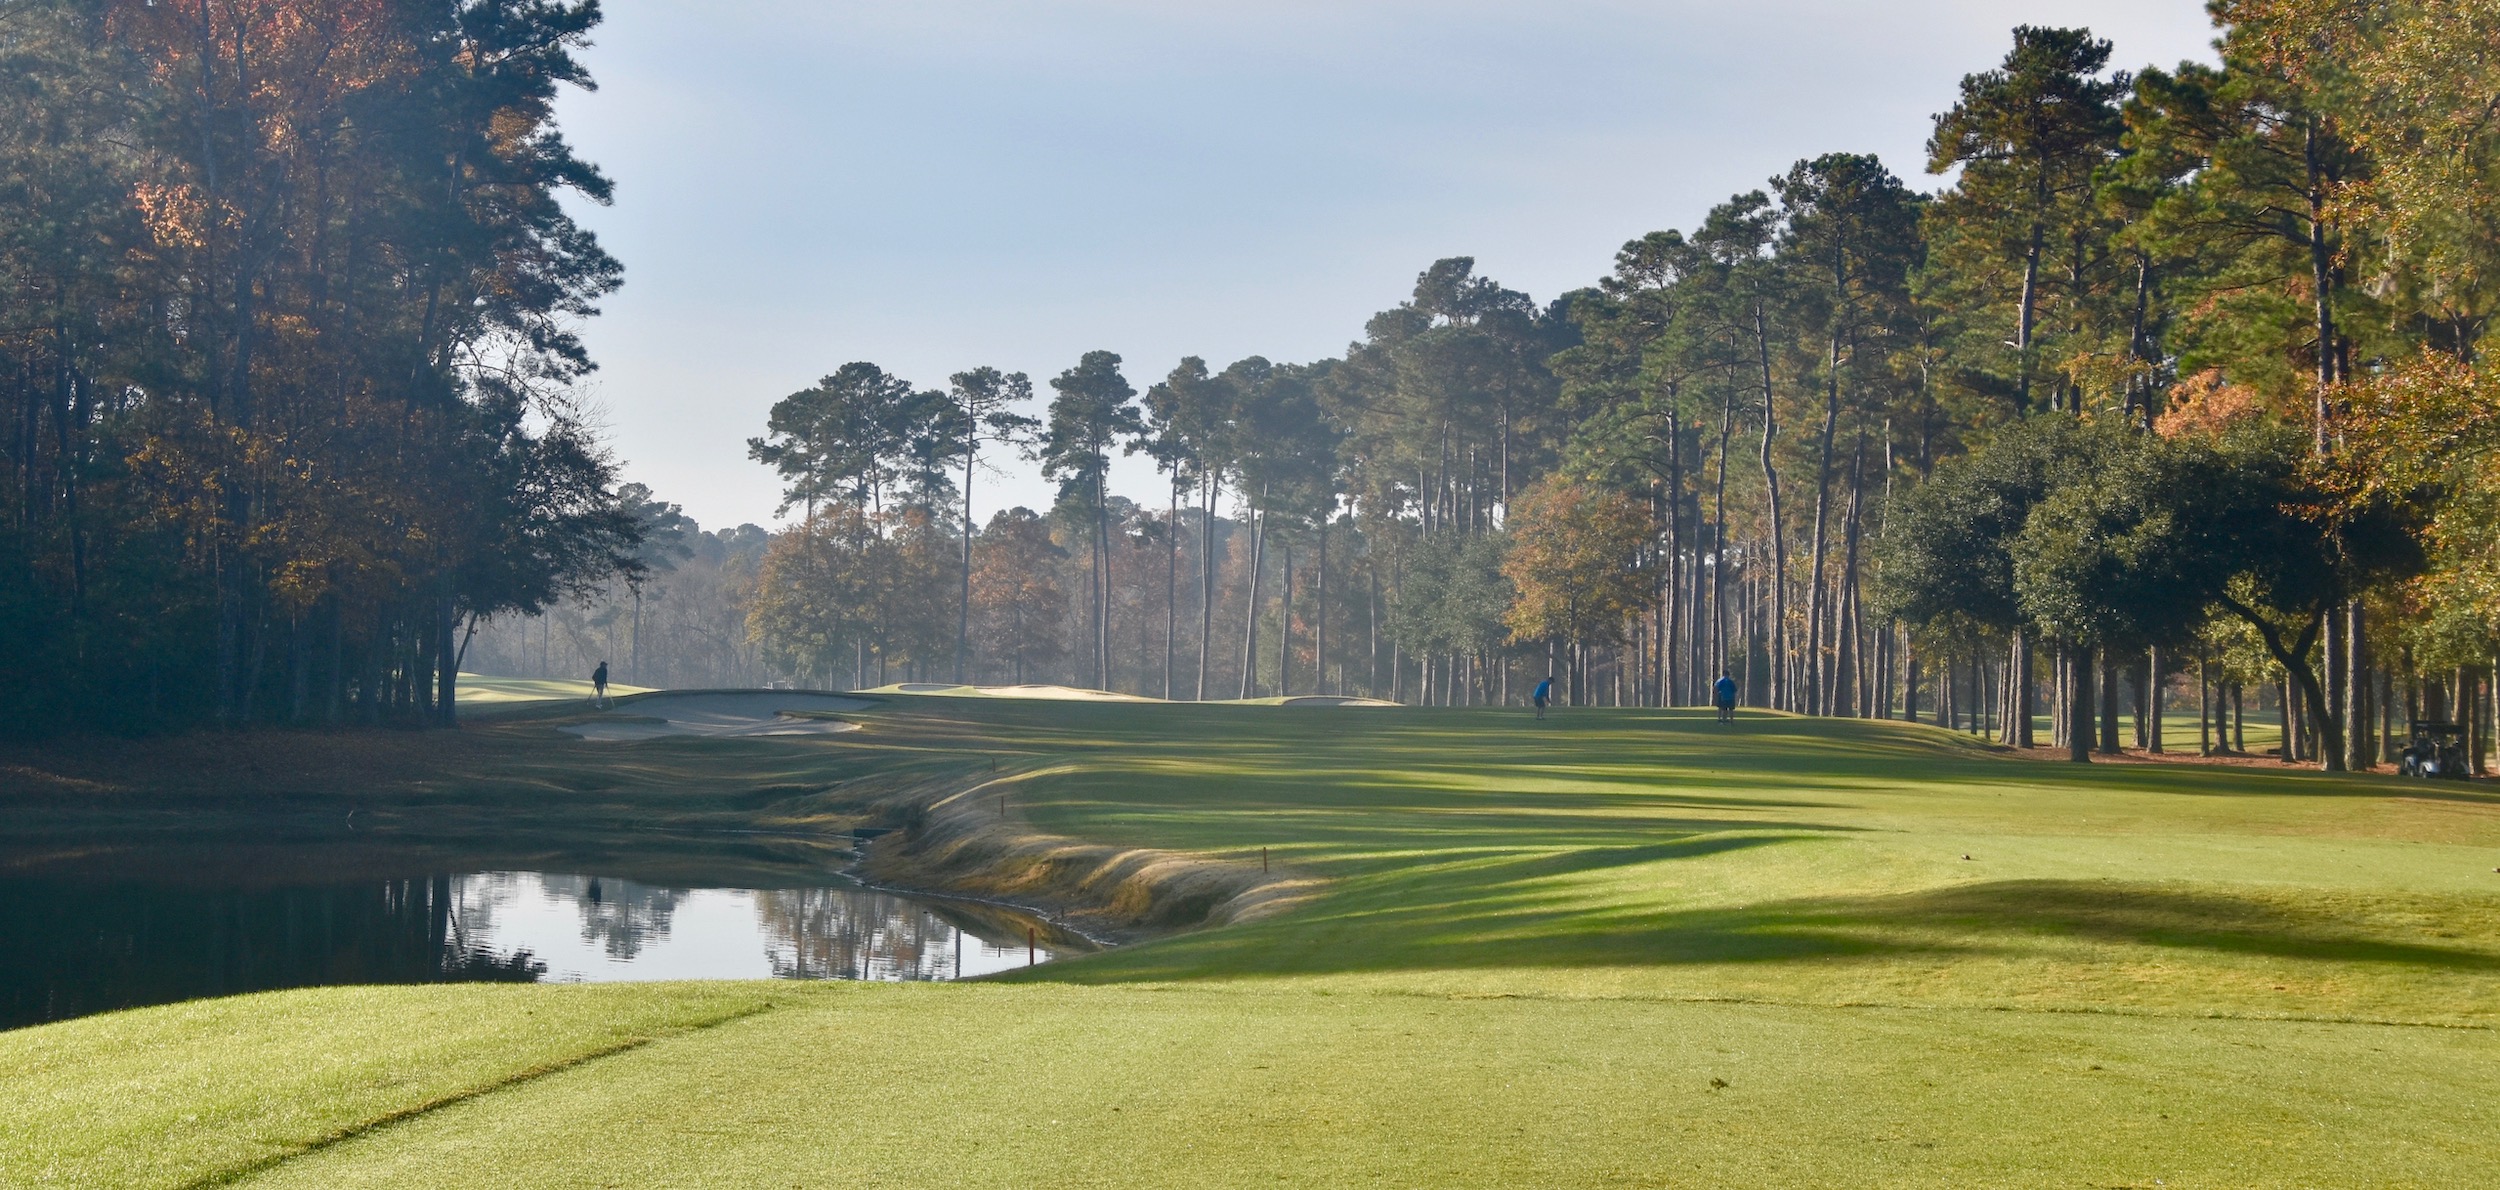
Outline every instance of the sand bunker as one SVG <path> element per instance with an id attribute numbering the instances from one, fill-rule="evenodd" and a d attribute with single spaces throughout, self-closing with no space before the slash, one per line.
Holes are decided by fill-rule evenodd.
<path id="1" fill-rule="evenodd" d="M 1386 700 L 1352 696 L 1314 696 L 1293 696 L 1282 699 L 1277 705 L 1293 708 L 1351 707 L 1395 707 L 1401 704 Z"/>
<path id="2" fill-rule="evenodd" d="M 807 716 L 868 709 L 874 704 L 865 700 L 818 694 L 763 691 L 755 692 L 659 694 L 635 699 L 617 708 L 606 718 L 558 729 L 592 741 L 630 741 L 689 735 L 721 738 L 810 736 L 857 730 L 857 724 Z"/>

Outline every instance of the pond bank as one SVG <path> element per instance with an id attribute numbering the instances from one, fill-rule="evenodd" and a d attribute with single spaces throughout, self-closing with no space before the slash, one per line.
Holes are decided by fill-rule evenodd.
<path id="1" fill-rule="evenodd" d="M 1318 882 L 1290 872 L 1262 870 L 1261 857 L 1116 847 L 1043 831 L 1016 807 L 1024 783 L 1065 771 L 1065 756 L 1008 747 L 990 755 L 927 747 L 927 734 L 955 731 L 947 700 L 896 699 L 845 704 L 839 737 L 680 736 L 628 741 L 583 740 L 580 728 L 617 718 L 578 704 L 515 708 L 449 732 L 366 729 L 190 734 L 164 738 L 0 746 L 2 873 L 50 866 L 111 836 L 106 851 L 212 837 L 334 844 L 351 853 L 375 844 L 487 843 L 499 849 L 618 852 L 743 840 L 818 851 L 827 866 L 880 889 L 1022 910 L 1104 946 L 1267 916 L 1310 896 Z M 635 716 L 648 695 L 617 709 Z"/>
<path id="2" fill-rule="evenodd" d="M 1066 771 L 1052 766 L 990 776 L 920 783 L 859 804 L 861 811 L 893 828 L 862 844 L 859 875 L 876 885 L 937 895 L 975 898 L 1035 912 L 1095 940 L 1114 945 L 1185 930 L 1256 920 L 1290 909 L 1318 893 L 1320 880 L 1274 869 L 1258 853 L 1217 856 L 1089 842 L 1040 830 L 1015 808 L 1023 784 Z"/>

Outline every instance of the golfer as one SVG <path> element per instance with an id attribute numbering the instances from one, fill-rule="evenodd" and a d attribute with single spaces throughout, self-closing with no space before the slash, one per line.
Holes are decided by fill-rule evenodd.
<path id="1" fill-rule="evenodd" d="M 594 671 L 591 680 L 594 687 L 594 704 L 604 709 L 607 705 L 607 696 L 606 692 L 609 681 L 609 667 L 606 661 L 602 660 Z"/>
<path id="2" fill-rule="evenodd" d="M 1730 675 L 1724 672 L 1713 683 L 1714 704 L 1718 712 L 1718 721 L 1722 723 L 1734 722 L 1737 697 L 1737 685 Z"/>
<path id="3" fill-rule="evenodd" d="M 1532 693 L 1532 698 L 1535 708 L 1535 717 L 1540 720 L 1545 717 L 1545 711 L 1550 702 L 1552 690 L 1553 680 L 1549 677 L 1540 681 Z"/>

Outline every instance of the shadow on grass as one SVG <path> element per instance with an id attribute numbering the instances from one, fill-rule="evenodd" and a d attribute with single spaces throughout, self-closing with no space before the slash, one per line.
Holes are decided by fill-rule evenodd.
<path id="1" fill-rule="evenodd" d="M 1390 856 L 1484 852 L 1537 855 L 1553 849 L 1585 849 L 1593 854 L 1646 846 L 1665 838 L 1748 830 L 1840 835 L 1863 827 L 1786 817 L 1773 812 L 1794 803 L 1753 803 L 1719 798 L 1685 798 L 1658 790 L 1641 795 L 1490 792 L 1445 793 L 1436 798 L 1423 791 L 1330 782 L 1317 795 L 1306 782 L 1233 782 L 1216 798 L 1162 795 L 1126 796 L 1116 782 L 1096 783 L 1083 791 L 1053 790 L 1047 810 L 1053 822 L 1063 817 L 1075 833 L 1152 841 L 1159 845 L 1219 852 L 1247 845 L 1273 847 L 1290 862 L 1367 868 Z"/>
<path id="2" fill-rule="evenodd" d="M 2377 798 L 2393 795 L 2500 807 L 2500 795 L 2364 776 L 2190 765 L 2056 765 L 2008 755 L 1933 725 L 1760 714 L 1723 727 L 1701 710 L 1582 709 L 1539 722 L 1523 711 L 1500 708 L 1408 708 L 1284 715 L 1272 709 L 1182 704 L 1021 704 L 1000 701 L 973 706 L 912 706 L 879 713 L 896 740 L 953 737 L 1027 755 L 1117 756 L 1124 765 L 1191 767 L 1213 795 L 1282 767 L 1341 788 L 1482 789 L 1569 783 L 1581 789 L 1656 787 L 1661 780 L 1710 786 L 1742 802 L 1758 791 L 1775 796 L 1912 782 L 1930 788 L 2026 786 L 2046 790 L 2125 789 L 2143 793 L 2210 797 Z"/>
<path id="3" fill-rule="evenodd" d="M 1967 957 L 2045 952 L 2066 942 L 2458 973 L 2500 973 L 2500 953 L 2427 940 L 2424 928 L 2388 927 L 2369 912 L 2389 909 L 2414 922 L 2473 915 L 2458 933 L 2488 937 L 2492 907 L 2479 903 L 2384 899 L 2333 906 L 2141 884 L 2044 880 L 1990 882 L 1881 897 L 1792 899 L 1750 906 L 1683 910 L 1629 908 L 1553 879 L 1611 866 L 1625 866 L 1794 841 L 1798 835 L 1700 838 L 1666 845 L 1448 864 L 1396 880 L 1362 881 L 1289 923 L 1262 924 L 1185 937 L 1035 972 L 1033 978 L 1084 983 L 1464 969 L 1675 966 L 1808 960 Z"/>

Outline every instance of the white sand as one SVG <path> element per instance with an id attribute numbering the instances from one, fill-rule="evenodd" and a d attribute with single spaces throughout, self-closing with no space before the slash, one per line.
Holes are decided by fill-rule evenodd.
<path id="1" fill-rule="evenodd" d="M 760 691 L 756 692 L 661 694 L 640 698 L 614 709 L 607 718 L 559 728 L 569 734 L 600 741 L 633 741 L 675 736 L 735 737 L 810 736 L 857 730 L 857 724 L 836 720 L 805 718 L 791 712 L 815 713 L 857 711 L 873 706 L 867 701 L 830 695 Z"/>

